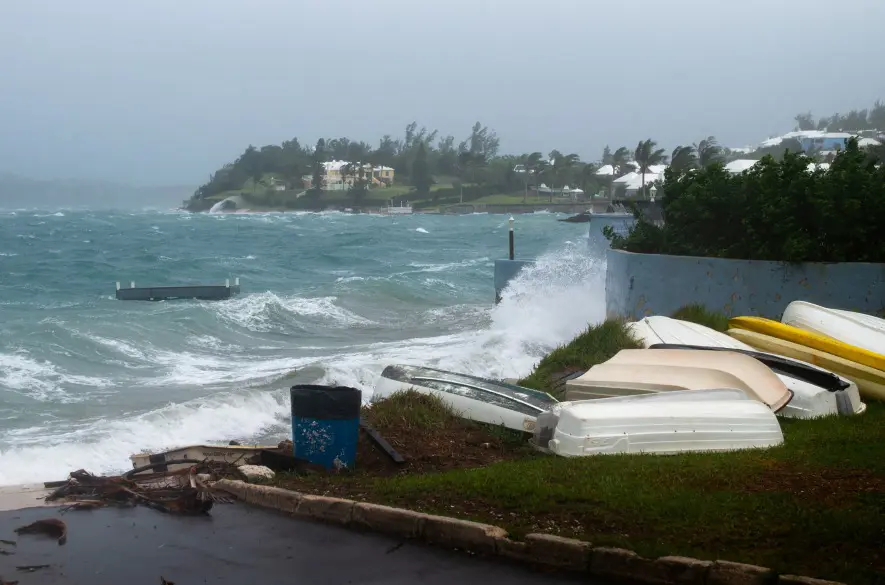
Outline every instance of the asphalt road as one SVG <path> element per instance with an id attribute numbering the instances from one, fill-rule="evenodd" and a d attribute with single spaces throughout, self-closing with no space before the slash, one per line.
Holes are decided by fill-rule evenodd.
<path id="1" fill-rule="evenodd" d="M 162 577 L 178 585 L 212 584 L 265 585 L 383 584 L 460 585 L 502 583 L 509 585 L 588 583 L 561 575 L 529 571 L 523 567 L 423 545 L 407 543 L 394 549 L 401 542 L 380 535 L 359 533 L 346 529 L 292 518 L 240 504 L 217 504 L 208 517 L 183 517 L 166 515 L 146 508 L 70 511 L 60 517 L 58 508 L 38 508 L 0 512 L 0 539 L 18 541 L 16 546 L 0 543 L 0 558 L 0 581 L 18 581 L 20 585 L 70 584 L 97 585 L 159 585 Z M 40 518 L 62 518 L 68 525 L 67 543 L 63 546 L 43 535 L 18 535 L 13 530 Z M 30 573 L 17 570 L 22 565 L 50 565 Z"/>

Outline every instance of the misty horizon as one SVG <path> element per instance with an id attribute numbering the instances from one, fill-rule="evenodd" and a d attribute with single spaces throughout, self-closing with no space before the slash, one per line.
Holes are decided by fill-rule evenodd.
<path id="1" fill-rule="evenodd" d="M 265 0 L 250 4 L 160 1 L 122 8 L 109 0 L 87 0 L 74 4 L 45 0 L 0 7 L 0 64 L 6 80 L 0 118 L 0 172 L 38 179 L 88 179 L 144 186 L 197 185 L 251 144 L 258 147 L 298 137 L 303 145 L 339 135 L 376 144 L 385 133 L 399 138 L 410 121 L 463 140 L 476 120 L 498 133 L 501 153 L 561 150 L 597 161 L 606 145 L 632 147 L 650 137 L 668 150 L 713 134 L 726 147 L 745 147 L 795 128 L 794 115 L 810 111 L 817 117 L 868 108 L 885 96 L 885 80 L 870 67 L 885 55 L 885 40 L 878 29 L 885 20 L 885 4 L 876 0 L 744 2 L 739 6 L 718 7 L 696 0 L 617 7 L 565 0 L 544 3 L 455 0 L 417 4 L 404 0 L 344 1 L 333 5 Z"/>

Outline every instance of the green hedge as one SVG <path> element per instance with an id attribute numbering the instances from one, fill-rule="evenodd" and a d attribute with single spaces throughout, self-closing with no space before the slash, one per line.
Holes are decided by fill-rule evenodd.
<path id="1" fill-rule="evenodd" d="M 732 175 L 720 164 L 680 173 L 668 169 L 665 173 L 661 202 L 664 220 L 663 226 L 654 225 L 640 217 L 624 237 L 609 229 L 605 231 L 613 247 L 633 252 L 795 262 L 885 262 L 885 167 L 859 148 L 855 139 L 851 139 L 844 150 L 838 154 L 828 170 L 807 170 L 813 160 L 803 154 L 787 153 L 780 162 L 768 155 L 751 169 L 738 175 Z"/>

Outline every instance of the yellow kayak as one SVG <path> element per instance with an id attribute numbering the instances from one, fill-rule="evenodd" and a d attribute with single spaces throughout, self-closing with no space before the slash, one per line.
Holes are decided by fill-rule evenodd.
<path id="1" fill-rule="evenodd" d="M 726 333 L 733 338 L 759 350 L 799 360 L 813 364 L 840 375 L 854 382 L 863 397 L 880 400 L 885 400 L 885 372 L 851 360 L 804 345 L 797 344 L 787 340 L 745 329 L 731 328 Z"/>
<path id="2" fill-rule="evenodd" d="M 860 364 L 885 372 L 885 355 L 839 341 L 830 337 L 765 318 L 744 316 L 731 318 L 729 322 L 729 328 L 756 332 L 828 353 L 846 360 Z"/>

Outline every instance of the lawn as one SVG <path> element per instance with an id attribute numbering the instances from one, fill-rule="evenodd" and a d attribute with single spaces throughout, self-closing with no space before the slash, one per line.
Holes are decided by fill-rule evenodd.
<path id="1" fill-rule="evenodd" d="M 672 455 L 605 455 L 582 458 L 565 458 L 539 454 L 527 447 L 527 436 L 462 420 L 429 397 L 410 392 L 382 401 L 365 410 L 364 415 L 409 461 L 398 468 L 362 438 L 355 471 L 348 475 L 279 476 L 277 484 L 304 492 L 328 494 L 486 522 L 506 527 L 516 539 L 529 532 L 544 532 L 588 540 L 596 545 L 630 548 L 645 556 L 679 555 L 759 564 L 779 571 L 859 584 L 883 582 L 885 566 L 885 404 L 869 401 L 865 415 L 805 420 L 779 419 L 786 439 L 784 445 L 766 450 Z M 635 344 L 618 321 L 606 321 L 550 353 L 522 383 L 557 393 L 563 373 L 586 369 Z M 715 324 L 716 317 L 693 308 L 680 314 Z"/>

